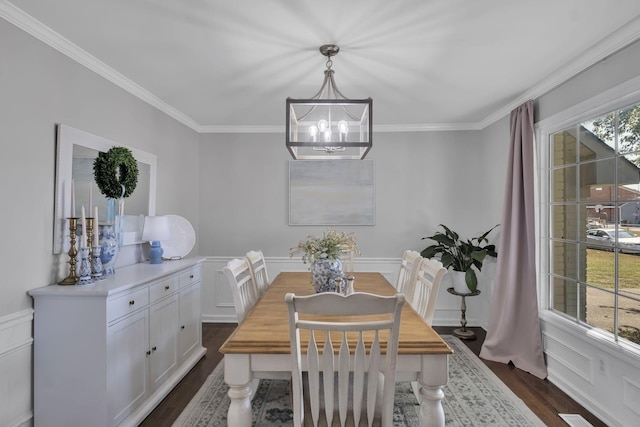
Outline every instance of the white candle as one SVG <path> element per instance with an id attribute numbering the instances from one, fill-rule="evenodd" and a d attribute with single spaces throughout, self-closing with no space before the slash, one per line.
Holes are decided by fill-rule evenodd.
<path id="1" fill-rule="evenodd" d="M 94 243 L 93 241 L 93 246 L 96 247 L 99 245 L 99 241 L 98 236 L 99 232 L 98 217 L 98 207 L 94 205 L 94 218 L 93 222 L 94 226 L 93 235 Z"/>
<path id="2" fill-rule="evenodd" d="M 82 236 L 80 240 L 80 248 L 84 248 L 87 244 L 86 239 L 87 234 L 86 233 L 86 224 L 85 209 L 84 205 L 82 205 L 81 210 L 81 230 Z"/>
<path id="3" fill-rule="evenodd" d="M 70 217 L 76 217 L 76 213 L 75 196 L 75 192 L 74 181 L 72 178 L 71 183 L 71 189 L 70 193 L 71 203 L 71 212 Z"/>
<path id="4" fill-rule="evenodd" d="M 90 181 L 89 186 L 89 203 L 88 210 L 89 208 L 89 213 L 90 215 L 93 211 L 92 196 L 92 185 Z"/>

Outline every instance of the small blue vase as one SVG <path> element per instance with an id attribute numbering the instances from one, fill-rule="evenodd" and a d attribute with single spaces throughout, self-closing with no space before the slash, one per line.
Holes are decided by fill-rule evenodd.
<path id="1" fill-rule="evenodd" d="M 318 259 L 312 264 L 311 268 L 312 282 L 316 292 L 318 293 L 323 292 L 336 292 L 336 283 L 335 279 L 339 277 L 344 279 L 344 274 L 342 268 L 342 262 L 338 259 L 333 260 L 323 259 Z"/>

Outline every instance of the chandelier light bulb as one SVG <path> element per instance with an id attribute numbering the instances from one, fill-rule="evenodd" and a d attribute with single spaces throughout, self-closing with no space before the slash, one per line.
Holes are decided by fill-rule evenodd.
<path id="1" fill-rule="evenodd" d="M 348 132 L 348 125 L 347 121 L 343 120 L 342 120 L 338 122 L 338 125 L 340 142 L 345 142 L 346 140 L 346 136 Z"/>
<path id="2" fill-rule="evenodd" d="M 319 132 L 318 127 L 314 125 L 311 125 L 309 128 L 309 132 L 312 142 L 316 142 L 317 140 L 317 136 Z"/>
<path id="3" fill-rule="evenodd" d="M 318 121 L 318 127 L 320 132 L 324 132 L 327 131 L 328 127 L 328 123 L 327 120 L 321 119 L 323 120 Z"/>
<path id="4" fill-rule="evenodd" d="M 328 128 L 325 132 L 324 130 L 324 138 L 325 142 L 330 142 L 331 140 L 331 135 L 332 135 L 330 130 Z"/>

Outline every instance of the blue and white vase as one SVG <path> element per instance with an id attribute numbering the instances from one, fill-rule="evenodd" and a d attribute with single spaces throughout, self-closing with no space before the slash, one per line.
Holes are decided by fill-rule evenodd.
<path id="1" fill-rule="evenodd" d="M 91 284 L 93 281 L 91 277 L 91 266 L 89 256 L 89 247 L 81 247 L 79 252 L 80 256 L 80 261 L 78 271 L 79 280 L 77 284 L 80 285 L 84 285 Z"/>
<path id="2" fill-rule="evenodd" d="M 100 258 L 102 263 L 103 275 L 111 275 L 115 274 L 115 265 L 119 251 L 119 242 L 115 230 L 115 225 L 105 225 L 101 227 L 99 243 L 101 248 Z"/>
<path id="3" fill-rule="evenodd" d="M 323 259 L 318 259 L 312 264 L 311 269 L 312 282 L 316 292 L 318 293 L 323 292 L 336 292 L 336 277 L 344 278 L 344 274 L 342 268 L 342 262 L 338 259 L 333 260 Z"/>
<path id="4" fill-rule="evenodd" d="M 103 269 L 101 257 L 101 246 L 95 246 L 92 248 L 91 271 L 91 275 L 93 280 L 100 280 L 104 279 L 103 274 Z"/>
<path id="5" fill-rule="evenodd" d="M 116 230 L 116 206 L 117 200 L 112 198 L 108 198 L 107 202 L 106 223 L 100 227 L 99 242 L 99 246 L 101 247 L 100 258 L 102 263 L 103 275 L 106 276 L 115 274 L 115 265 L 119 251 L 120 244 Z"/>

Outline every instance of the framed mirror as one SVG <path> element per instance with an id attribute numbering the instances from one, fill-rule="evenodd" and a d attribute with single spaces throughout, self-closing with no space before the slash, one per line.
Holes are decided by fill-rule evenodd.
<path id="1" fill-rule="evenodd" d="M 81 207 L 85 206 L 86 216 L 93 216 L 93 212 L 89 212 L 89 204 L 98 207 L 99 223 L 103 223 L 106 218 L 106 198 L 101 193 L 94 180 L 93 163 L 99 152 L 105 152 L 114 146 L 124 146 L 115 142 L 63 124 L 57 124 L 57 143 L 53 250 L 54 254 L 68 251 L 70 246 L 68 217 L 72 216 L 81 217 Z M 141 234 L 145 215 L 155 216 L 156 186 L 156 171 L 157 163 L 155 155 L 129 147 L 138 164 L 139 173 L 136 188 L 130 196 L 124 199 L 124 214 L 121 219 L 121 245 L 141 244 Z M 74 189 L 76 212 L 72 214 L 72 181 Z"/>

